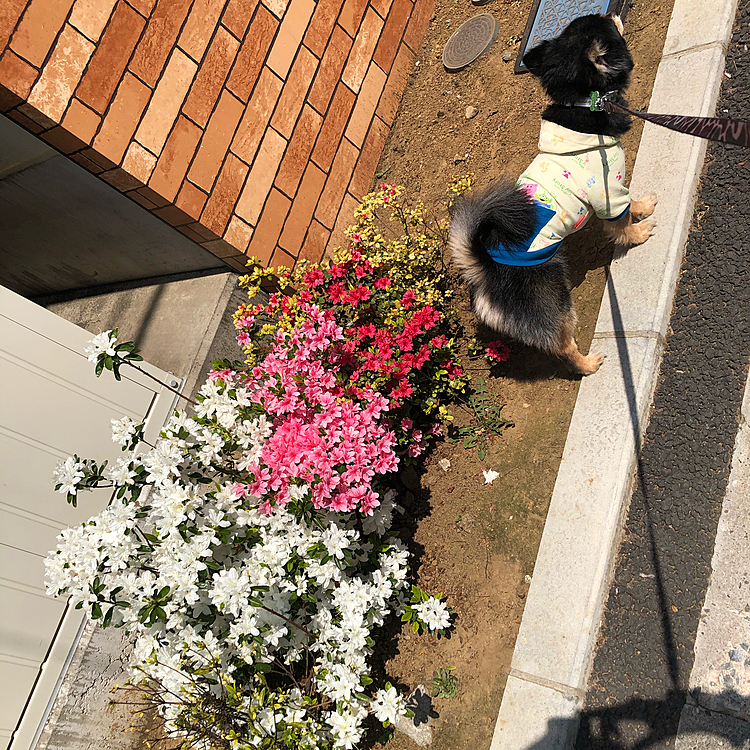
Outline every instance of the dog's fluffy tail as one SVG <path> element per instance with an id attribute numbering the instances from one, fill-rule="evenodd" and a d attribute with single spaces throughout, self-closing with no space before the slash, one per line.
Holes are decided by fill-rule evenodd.
<path id="1" fill-rule="evenodd" d="M 494 262 L 487 252 L 491 247 L 517 245 L 529 238 L 535 225 L 533 203 L 530 197 L 509 180 L 501 179 L 492 183 L 482 191 L 460 198 L 453 208 L 449 240 L 453 258 L 468 283 L 475 288 L 480 285 L 488 268 L 492 268 Z"/>

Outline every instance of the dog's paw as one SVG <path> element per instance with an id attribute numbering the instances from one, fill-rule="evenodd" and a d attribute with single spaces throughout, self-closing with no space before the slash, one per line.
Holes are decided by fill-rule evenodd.
<path id="1" fill-rule="evenodd" d="M 655 233 L 656 223 L 654 220 L 648 219 L 640 222 L 632 227 L 634 237 L 634 241 L 636 244 L 640 244 L 644 242 Z"/>
<path id="2" fill-rule="evenodd" d="M 606 355 L 599 353 L 590 353 L 588 356 L 584 357 L 580 367 L 580 373 L 584 376 L 593 374 L 597 372 L 606 357 Z"/>
<path id="3" fill-rule="evenodd" d="M 633 201 L 631 208 L 632 215 L 637 221 L 651 216 L 658 202 L 657 194 L 653 193 L 645 196 L 638 201 Z"/>

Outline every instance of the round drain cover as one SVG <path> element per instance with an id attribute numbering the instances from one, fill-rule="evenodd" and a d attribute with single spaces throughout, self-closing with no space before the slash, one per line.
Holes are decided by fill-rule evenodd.
<path id="1" fill-rule="evenodd" d="M 460 70 L 470 64 L 487 51 L 494 41 L 498 32 L 498 23 L 491 14 L 481 14 L 471 18 L 461 25 L 449 39 L 444 48 L 442 59 L 444 66 L 448 71 L 453 72 Z"/>

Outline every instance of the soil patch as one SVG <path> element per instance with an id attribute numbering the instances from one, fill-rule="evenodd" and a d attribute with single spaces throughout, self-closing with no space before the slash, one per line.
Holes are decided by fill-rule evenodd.
<path id="1" fill-rule="evenodd" d="M 428 685 L 436 669 L 454 666 L 459 688 L 455 698 L 435 699 L 434 750 L 480 750 L 489 748 L 543 527 L 579 385 L 559 361 L 510 341 L 511 359 L 488 370 L 480 358 L 471 375 L 484 377 L 493 396 L 506 402 L 503 413 L 515 425 L 492 439 L 482 462 L 475 449 L 465 450 L 460 443 L 443 442 L 431 455 L 421 477 L 414 476 L 404 503 L 407 516 L 421 519 L 412 531 L 419 585 L 432 592 L 442 591 L 458 616 L 452 638 L 438 640 L 401 630 L 386 670 L 404 686 Z M 539 84 L 529 75 L 513 75 L 513 59 L 503 61 L 503 53 L 517 50 L 533 0 L 497 0 L 477 9 L 466 0 L 439 0 L 378 168 L 378 179 L 405 185 L 409 194 L 431 207 L 442 203 L 450 176 L 473 171 L 479 188 L 502 173 L 515 179 L 536 155 L 541 113 L 547 102 Z M 600 222 L 594 222 L 566 242 L 579 324 L 577 339 L 583 353 L 589 350 L 612 252 L 601 231 Z M 624 30 L 636 64 L 628 98 L 633 108 L 647 108 L 674 0 L 634 0 Z M 496 42 L 483 57 L 459 73 L 447 73 L 440 60 L 444 43 L 463 21 L 479 12 L 493 14 L 501 28 Z M 476 327 L 466 290 L 455 276 L 456 297 L 467 339 L 475 335 L 486 343 L 498 337 L 489 330 Z M 631 172 L 643 126 L 638 121 L 623 140 Z M 398 733 L 388 747 L 392 750 L 412 750 L 417 746 Z M 483 486 L 482 468 L 500 472 L 490 486 Z M 470 424 L 471 414 L 456 407 L 456 423 Z M 451 462 L 447 472 L 438 465 L 443 458 Z M 467 107 L 478 111 L 467 120 Z"/>

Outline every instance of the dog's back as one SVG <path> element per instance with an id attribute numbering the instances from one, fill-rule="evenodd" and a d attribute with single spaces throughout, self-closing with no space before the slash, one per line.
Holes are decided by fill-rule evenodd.
<path id="1" fill-rule="evenodd" d="M 454 260 L 467 282 L 473 286 L 480 285 L 483 272 L 496 264 L 487 251 L 494 246 L 510 246 L 522 243 L 534 230 L 534 214 L 533 201 L 508 180 L 500 179 L 481 192 L 462 197 L 452 209 L 450 244 Z"/>
<path id="2" fill-rule="evenodd" d="M 557 351 L 562 326 L 575 323 L 569 292 L 566 263 L 561 255 L 556 255 L 543 264 L 534 266 L 509 266 L 494 262 L 488 251 L 493 247 L 523 245 L 536 231 L 536 218 L 533 200 L 509 180 L 498 180 L 480 192 L 463 197 L 453 206 L 449 243 L 454 261 L 471 289 L 473 306 L 477 317 L 490 328 L 505 333 L 526 344 L 548 351 Z"/>

